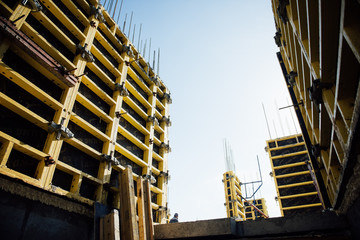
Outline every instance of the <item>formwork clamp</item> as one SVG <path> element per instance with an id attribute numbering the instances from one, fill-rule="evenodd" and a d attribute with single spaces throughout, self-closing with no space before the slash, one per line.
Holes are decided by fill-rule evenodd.
<path id="1" fill-rule="evenodd" d="M 274 39 L 277 46 L 280 47 L 282 46 L 281 39 L 282 33 L 281 35 L 281 30 L 278 28 L 277 32 L 275 34 Z"/>
<path id="2" fill-rule="evenodd" d="M 22 4 L 25 5 L 29 2 L 32 8 L 32 10 L 37 11 L 42 11 L 43 9 L 43 8 L 39 1 L 37 0 L 22 0 Z"/>
<path id="3" fill-rule="evenodd" d="M 120 95 L 124 97 L 128 97 L 129 95 L 129 93 L 126 87 L 125 88 L 125 84 L 124 81 L 121 85 L 120 83 L 115 83 L 115 91 L 120 91 Z"/>
<path id="4" fill-rule="evenodd" d="M 154 77 L 150 77 L 150 79 L 156 86 L 160 86 L 160 81 L 158 77 L 156 76 L 152 76 Z"/>
<path id="5" fill-rule="evenodd" d="M 91 53 L 90 50 L 87 49 L 88 44 L 86 42 L 82 47 L 79 43 L 76 47 L 76 54 L 81 54 L 81 57 L 87 61 L 88 62 L 95 62 L 95 59 Z"/>
<path id="6" fill-rule="evenodd" d="M 110 155 L 102 154 L 101 157 L 101 161 L 105 162 L 103 161 L 105 161 L 114 165 L 120 165 L 120 163 L 114 156 Z"/>
<path id="7" fill-rule="evenodd" d="M 93 5 L 91 5 L 90 12 L 91 15 L 95 15 L 93 16 L 98 20 L 99 20 L 100 23 L 105 23 L 106 21 L 102 12 L 102 7 L 100 4 L 97 8 Z"/>
<path id="8" fill-rule="evenodd" d="M 171 93 L 164 93 L 163 97 L 161 98 L 166 100 L 165 101 L 169 104 L 172 104 L 172 100 L 170 94 Z"/>
<path id="9" fill-rule="evenodd" d="M 165 122 L 166 126 L 169 126 L 167 127 L 171 126 L 172 122 L 171 124 L 170 115 L 169 117 L 163 116 L 161 120 L 161 122 Z"/>
<path id="10" fill-rule="evenodd" d="M 151 116 L 148 116 L 147 121 L 148 122 L 152 122 L 154 125 L 159 123 L 158 122 L 158 121 L 155 115 Z"/>
<path id="11" fill-rule="evenodd" d="M 295 78 L 296 77 L 298 76 L 297 72 L 291 71 L 287 76 L 288 83 L 291 87 L 295 86 L 296 83 Z"/>
<path id="12" fill-rule="evenodd" d="M 134 58 L 135 57 L 131 48 L 131 44 L 127 45 L 124 45 L 123 44 L 121 53 L 126 53 L 130 58 Z"/>
<path id="13" fill-rule="evenodd" d="M 167 183 L 171 178 L 170 174 L 169 173 L 169 169 L 167 172 L 161 171 L 160 172 L 159 176 L 163 176 L 166 182 Z"/>
<path id="14" fill-rule="evenodd" d="M 146 174 L 142 176 L 143 178 L 149 180 L 151 184 L 155 184 L 156 182 L 156 181 L 155 177 L 151 175 L 151 171 L 150 174 Z"/>
<path id="15" fill-rule="evenodd" d="M 312 83 L 311 87 L 308 88 L 309 95 L 311 102 L 312 100 L 318 109 L 318 112 L 320 112 L 320 110 L 319 105 L 323 103 L 322 94 L 322 89 L 329 89 L 331 88 L 333 84 L 331 83 L 324 83 L 320 82 L 320 79 L 315 79 Z"/>
<path id="16" fill-rule="evenodd" d="M 74 136 L 74 134 L 70 131 L 71 130 L 67 128 L 62 124 L 64 123 L 58 124 L 57 124 L 53 121 L 49 123 L 48 130 L 51 134 L 53 132 L 57 132 L 57 134 L 56 139 L 59 140 L 61 136 L 65 138 L 73 138 Z"/>
<path id="17" fill-rule="evenodd" d="M 160 146 L 160 148 L 162 148 L 166 150 L 167 152 L 171 152 L 171 148 L 168 142 L 168 144 L 167 144 L 163 142 L 162 142 Z"/>

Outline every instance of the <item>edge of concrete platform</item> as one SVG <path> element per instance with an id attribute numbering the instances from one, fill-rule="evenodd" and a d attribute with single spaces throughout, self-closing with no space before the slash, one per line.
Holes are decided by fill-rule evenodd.
<path id="1" fill-rule="evenodd" d="M 155 227 L 155 239 L 184 239 L 188 238 L 207 239 L 247 238 L 248 237 L 253 238 L 272 237 L 303 236 L 315 235 L 320 236 L 327 236 L 331 235 L 335 236 L 339 235 L 344 236 L 350 235 L 348 224 L 344 216 L 338 216 L 333 212 L 316 212 L 310 213 L 299 214 L 295 216 L 287 217 L 281 217 L 266 219 L 261 219 L 253 221 L 247 221 L 237 222 L 233 219 L 228 218 L 220 219 L 206 220 L 191 222 L 185 222 L 157 225 Z"/>

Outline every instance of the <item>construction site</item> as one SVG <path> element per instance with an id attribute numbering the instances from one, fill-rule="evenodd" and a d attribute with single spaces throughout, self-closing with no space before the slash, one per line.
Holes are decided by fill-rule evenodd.
<path id="1" fill-rule="evenodd" d="M 276 191 L 275 196 L 281 216 L 271 218 L 268 199 L 255 195 L 264 183 L 258 159 L 260 181 L 247 182 L 237 176 L 229 147 L 225 146 L 226 169 L 219 183 L 223 189 L 224 218 L 172 223 L 168 223 L 177 209 L 170 210 L 169 186 L 170 172 L 171 150 L 169 131 L 173 128 L 170 113 L 173 101 L 171 91 L 175 94 L 178 89 L 168 89 L 166 79 L 160 78 L 159 69 L 160 48 L 156 62 L 155 50 L 152 64 L 151 39 L 148 51 L 140 45 L 141 24 L 137 46 L 134 39 L 135 25 L 131 39 L 132 13 L 127 35 L 119 20 L 123 0 L 0 0 L 0 217 L 1 239 L 80 239 L 103 240 L 117 239 L 134 240 L 169 239 L 360 239 L 360 95 L 360 0 L 270 0 L 276 33 L 271 41 L 278 49 L 273 53 L 291 102 L 288 107 L 293 109 L 301 132 L 262 140 L 271 170 L 270 174 Z M 210 146 L 200 146 L 198 151 L 211 151 Z M 187 138 L 190 146 L 195 134 Z M 252 193 L 248 192 L 247 185 L 252 185 Z M 189 113 L 188 120 L 196 122 Z M 202 166 L 202 171 L 208 171 L 207 166 Z M 197 179 L 190 175 L 184 177 Z"/>

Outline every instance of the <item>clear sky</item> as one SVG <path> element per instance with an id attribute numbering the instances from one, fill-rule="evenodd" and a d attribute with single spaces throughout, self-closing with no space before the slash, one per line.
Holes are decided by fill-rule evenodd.
<path id="1" fill-rule="evenodd" d="M 172 151 L 169 155 L 169 166 L 171 177 L 168 198 L 171 213 L 179 212 L 179 221 L 191 221 L 226 217 L 225 198 L 222 176 L 225 170 L 223 139 L 228 139 L 233 150 L 237 176 L 244 182 L 259 180 L 256 158 L 259 156 L 264 184 L 256 197 L 265 197 L 271 217 L 279 216 L 280 212 L 274 198 L 276 194 L 273 179 L 268 175 L 271 170 L 268 154 L 264 149 L 269 135 L 262 107 L 263 102 L 267 114 L 272 138 L 293 134 L 300 131 L 290 113 L 290 108 L 278 111 L 277 108 L 289 105 L 290 101 L 284 80 L 276 56 L 278 49 L 274 42 L 275 26 L 270 0 L 123 0 L 119 23 L 122 28 L 126 14 L 128 15 L 124 33 L 128 34 L 131 11 L 133 13 L 130 40 L 133 36 L 133 28 L 136 23 L 134 45 L 139 46 L 139 27 L 142 23 L 141 39 L 144 47 L 145 40 L 149 43 L 150 37 L 152 43 L 151 56 L 149 60 L 149 44 L 146 48 L 145 58 L 151 63 L 153 62 L 153 50 L 160 48 L 160 77 L 171 91 L 173 103 L 170 107 L 172 126 L 169 132 L 170 144 Z M 121 0 L 117 0 L 119 10 Z"/>

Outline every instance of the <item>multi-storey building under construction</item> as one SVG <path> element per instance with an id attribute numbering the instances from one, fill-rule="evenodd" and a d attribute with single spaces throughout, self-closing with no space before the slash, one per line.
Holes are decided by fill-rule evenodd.
<path id="1" fill-rule="evenodd" d="M 322 201 L 317 182 L 305 143 L 301 134 L 268 140 L 266 148 L 269 154 L 272 170 L 271 174 L 274 178 L 277 194 L 277 198 L 282 216 L 287 216 L 296 214 L 300 212 L 315 211 L 323 209 Z"/>
<path id="2" fill-rule="evenodd" d="M 360 20 L 359 16 L 360 8 L 360 2 L 355 0 L 327 0 L 311 1 L 289 0 L 272 0 L 272 4 L 277 32 L 275 34 L 275 41 L 280 50 L 277 54 L 302 131 L 324 200 L 325 206 L 335 209 L 338 213 L 346 214 L 353 226 L 359 225 L 356 217 L 360 204 L 359 152 L 360 134 L 359 116 L 360 112 L 360 87 L 359 83 L 360 65 Z"/>
<path id="3" fill-rule="evenodd" d="M 168 177 L 167 154 L 170 149 L 167 132 L 170 125 L 169 113 L 170 93 L 168 89 L 97 0 L 29 1 L 0 1 L 0 177 L 0 215 L 4 221 L 0 223 L 3 236 L 7 234 L 13 239 L 26 239 L 47 236 L 51 237 L 53 232 L 57 232 L 57 238 L 91 239 L 94 220 L 101 209 L 119 209 L 122 196 L 121 175 L 127 166 L 131 166 L 132 174 L 131 179 L 136 180 L 140 177 L 151 180 L 151 208 L 154 222 L 164 222 L 167 215 L 167 181 Z M 130 180 L 130 191 L 137 190 Z"/>

